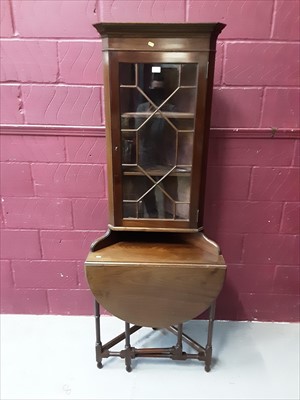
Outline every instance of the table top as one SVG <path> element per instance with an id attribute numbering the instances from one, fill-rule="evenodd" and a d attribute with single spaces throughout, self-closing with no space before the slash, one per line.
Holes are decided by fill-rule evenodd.
<path id="1" fill-rule="evenodd" d="M 148 236 L 149 240 L 144 240 L 145 236 L 140 235 L 141 240 L 139 240 L 137 235 L 132 239 L 129 234 L 128 238 L 122 237 L 120 241 L 111 244 L 99 250 L 89 253 L 86 261 L 86 265 L 101 265 L 105 264 L 114 265 L 126 264 L 151 265 L 155 264 L 179 266 L 186 265 L 216 266 L 222 268 L 226 268 L 224 260 L 217 245 L 208 239 L 202 233 L 190 234 L 156 235 Z"/>

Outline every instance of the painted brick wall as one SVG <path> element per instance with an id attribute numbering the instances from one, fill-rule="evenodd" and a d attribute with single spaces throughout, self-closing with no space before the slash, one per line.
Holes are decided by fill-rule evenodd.
<path id="1" fill-rule="evenodd" d="M 220 243 L 228 265 L 226 285 L 219 299 L 217 315 L 220 319 L 294 321 L 299 319 L 299 30 L 299 2 L 292 0 L 85 0 L 1 0 L 0 24 L 1 28 L 1 199 L 0 213 L 1 237 L 1 311 L 6 313 L 63 314 L 92 314 L 93 303 L 83 275 L 83 265 L 90 243 L 107 229 L 106 169 L 101 51 L 101 41 L 91 24 L 98 21 L 133 22 L 225 22 L 227 26 L 218 41 L 209 161 L 205 223 L 207 235 Z"/>

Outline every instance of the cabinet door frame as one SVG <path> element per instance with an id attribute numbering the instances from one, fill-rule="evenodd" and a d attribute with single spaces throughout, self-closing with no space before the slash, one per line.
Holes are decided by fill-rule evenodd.
<path id="1" fill-rule="evenodd" d="M 109 169 L 110 173 L 109 180 L 110 192 L 113 196 L 110 213 L 113 217 L 111 227 L 112 229 L 147 230 L 176 230 L 193 231 L 198 230 L 198 222 L 200 190 L 200 185 L 203 173 L 202 168 L 202 161 L 204 145 L 206 114 L 207 78 L 209 50 L 196 52 L 171 52 L 153 51 L 149 52 L 119 51 L 108 51 L 107 63 L 106 68 L 109 68 L 108 80 L 109 86 L 109 104 L 105 107 L 109 106 L 110 124 L 108 131 L 108 141 L 110 141 L 108 148 L 111 153 L 107 155 L 111 157 Z M 120 117 L 119 66 L 120 63 L 159 63 L 163 64 L 174 63 L 182 64 L 193 63 L 198 64 L 198 69 L 194 135 L 191 178 L 190 207 L 189 220 L 143 219 L 123 219 L 122 172 L 122 151 Z"/>

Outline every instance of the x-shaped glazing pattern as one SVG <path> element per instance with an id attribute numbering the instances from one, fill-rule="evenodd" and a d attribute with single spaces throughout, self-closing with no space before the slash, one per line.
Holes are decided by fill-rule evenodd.
<path id="1" fill-rule="evenodd" d="M 166 180 L 178 167 L 178 138 L 179 132 L 193 133 L 193 129 L 179 129 L 175 124 L 176 114 L 175 106 L 170 103 L 179 89 L 192 88 L 196 86 L 181 85 L 181 65 L 177 64 L 178 72 L 178 78 L 177 87 L 158 101 L 146 93 L 139 83 L 139 64 L 134 64 L 134 84 L 121 84 L 119 88 L 134 90 L 136 96 L 137 92 L 143 100 L 138 106 L 136 112 L 127 112 L 122 117 L 134 118 L 134 126 L 124 128 L 120 129 L 123 134 L 133 134 L 135 137 L 135 159 L 128 163 L 122 163 L 123 167 L 135 168 L 142 176 L 146 177 L 152 183 L 145 191 L 136 198 L 130 200 L 124 199 L 126 203 L 136 203 L 136 217 L 139 217 L 138 205 L 152 192 L 157 188 L 172 204 L 172 218 L 176 219 L 176 206 L 180 204 L 187 204 L 187 201 L 179 201 L 174 194 L 168 192 L 164 187 Z M 162 145 L 164 136 L 168 136 L 170 144 L 169 148 L 160 147 L 158 143 L 154 144 L 160 153 L 164 152 L 170 152 L 171 156 L 168 161 L 160 163 L 155 160 L 155 155 L 151 150 L 151 145 L 147 149 L 146 142 L 153 140 L 158 139 Z M 155 131 L 156 137 L 151 137 L 151 131 Z M 155 165 L 151 164 L 151 157 Z M 192 119 L 195 116 L 191 114 Z M 190 168 L 190 165 L 185 166 Z"/>

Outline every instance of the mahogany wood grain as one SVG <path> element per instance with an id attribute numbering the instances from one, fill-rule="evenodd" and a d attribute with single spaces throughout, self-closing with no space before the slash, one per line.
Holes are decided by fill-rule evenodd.
<path id="1" fill-rule="evenodd" d="M 203 217 L 207 148 L 210 119 L 211 100 L 216 42 L 217 36 L 226 25 L 219 23 L 194 23 L 190 24 L 182 23 L 177 24 L 145 23 L 101 23 L 93 25 L 101 35 L 104 60 L 105 107 L 107 130 L 108 179 L 109 207 L 109 224 L 111 229 L 127 231 L 131 229 L 153 231 L 173 230 L 193 232 L 203 227 Z M 190 213 L 187 220 L 169 219 L 123 218 L 123 185 L 121 127 L 119 69 L 121 63 L 157 63 L 161 64 L 168 63 L 180 64 L 193 63 L 198 64 L 198 77 L 194 135 L 191 178 Z"/>
<path id="2" fill-rule="evenodd" d="M 136 24 L 103 23 L 94 25 L 102 37 L 104 76 L 106 125 L 108 161 L 109 229 L 105 236 L 95 241 L 85 263 L 85 268 L 88 284 L 98 303 L 102 304 L 109 312 L 128 322 L 142 326 L 167 327 L 189 320 L 200 314 L 212 305 L 222 288 L 226 272 L 226 265 L 217 245 L 205 237 L 202 231 L 205 183 L 207 147 L 210 124 L 210 116 L 215 54 L 217 36 L 226 25 L 218 23 L 200 24 Z M 197 64 L 197 79 L 194 135 L 192 153 L 192 164 L 186 172 L 179 169 L 173 174 L 188 173 L 191 177 L 190 213 L 184 220 L 176 219 L 140 218 L 123 218 L 123 178 L 137 172 L 132 169 L 124 172 L 122 157 L 120 90 L 120 63 L 139 64 L 184 64 L 188 63 Z M 123 113 L 123 120 L 136 115 L 136 110 Z M 190 113 L 175 115 L 181 119 L 184 115 L 190 119 Z M 155 176 L 163 176 L 163 169 L 158 171 Z"/>
<path id="3" fill-rule="evenodd" d="M 98 302 L 114 315 L 128 322 L 143 326 L 165 327 L 192 319 L 207 309 L 218 295 L 223 285 L 226 269 L 223 257 L 219 253 L 217 245 L 209 241 L 200 233 L 195 234 L 147 233 L 122 232 L 118 242 L 93 252 L 89 253 L 85 265 L 87 279 L 91 290 Z"/>
<path id="4" fill-rule="evenodd" d="M 161 37 L 191 37 L 209 33 L 213 36 L 217 36 L 226 25 L 221 23 L 167 23 L 169 24 L 161 23 L 112 23 L 97 23 L 93 25 L 101 35 L 103 37 L 147 37 L 150 35 L 160 38 Z"/>
<path id="5" fill-rule="evenodd" d="M 109 38 L 105 50 L 125 50 L 131 52 L 136 51 L 147 51 L 151 50 L 151 52 L 160 51 L 184 51 L 182 52 L 191 51 L 209 51 L 210 39 L 209 35 L 198 38 L 160 38 L 149 36 L 151 37 L 139 38 Z"/>

